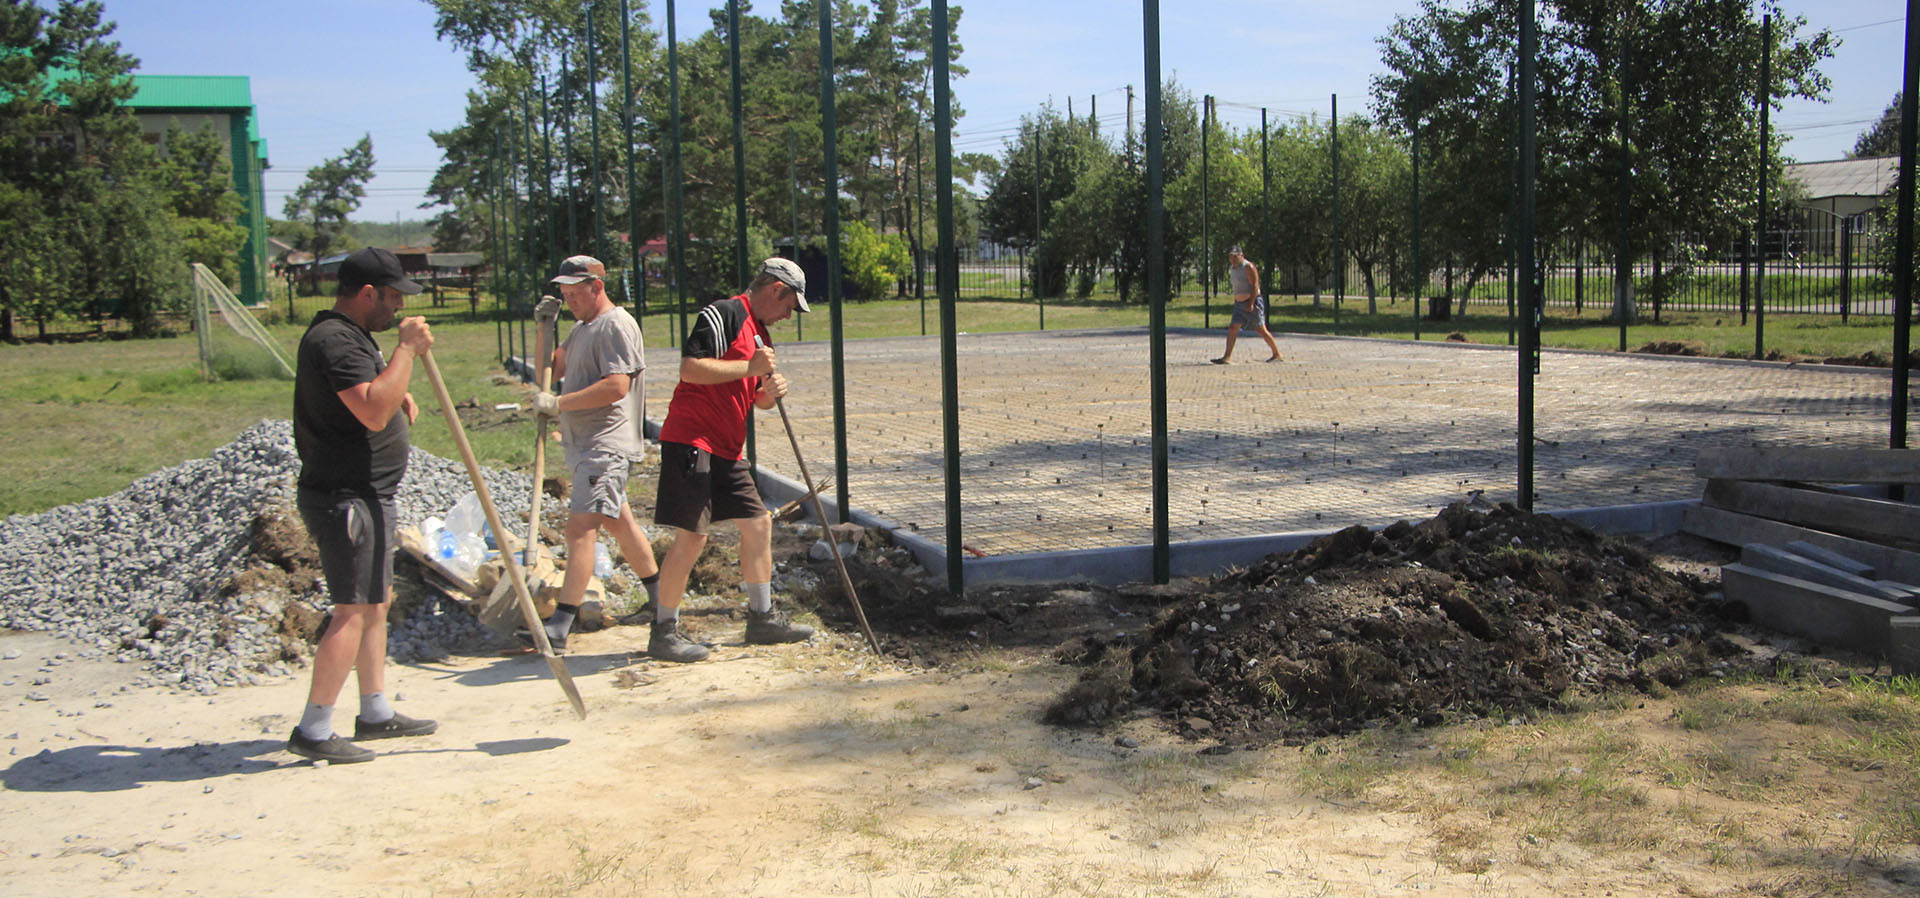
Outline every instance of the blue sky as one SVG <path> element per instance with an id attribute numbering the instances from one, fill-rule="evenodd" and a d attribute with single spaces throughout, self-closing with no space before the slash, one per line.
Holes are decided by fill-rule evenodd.
<path id="1" fill-rule="evenodd" d="M 472 79 L 455 49 L 434 39 L 433 8 L 422 0 L 105 0 L 108 17 L 120 24 L 116 36 L 149 74 L 249 75 L 274 167 L 265 176 L 273 214 L 309 168 L 371 133 L 378 171 L 357 219 L 387 221 L 431 215 L 417 208 L 440 157 L 426 132 L 459 123 Z M 1370 76 L 1381 70 L 1376 40 L 1397 16 L 1417 10 L 1413 0 L 1213 0 L 1207 3 L 1162 2 L 1162 69 L 1194 93 L 1219 96 L 1223 121 L 1257 126 L 1261 106 L 1276 117 L 1327 112 L 1330 96 L 1339 93 L 1343 114 L 1366 111 Z M 960 24 L 962 63 L 971 73 L 954 84 L 955 97 L 967 114 L 956 131 L 957 150 L 996 151 L 1024 114 L 1049 101 L 1083 115 L 1092 96 L 1104 121 L 1124 122 L 1126 86 L 1145 84 L 1140 5 L 1122 0 L 967 0 Z M 1803 161 L 1838 158 L 1885 108 L 1900 80 L 1905 4 L 1896 0 L 1785 0 L 1784 11 L 1837 31 L 1845 43 L 1822 67 L 1834 83 L 1829 103 L 1791 102 L 1773 120 L 1791 139 L 1786 152 Z M 712 2 L 675 2 L 683 40 L 707 29 Z"/>

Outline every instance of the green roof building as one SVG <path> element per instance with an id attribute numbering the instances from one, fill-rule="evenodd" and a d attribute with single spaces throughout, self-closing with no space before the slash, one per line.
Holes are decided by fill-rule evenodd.
<path id="1" fill-rule="evenodd" d="M 257 111 L 251 100 L 250 81 L 246 76 L 137 75 L 132 76 L 137 92 L 128 105 L 137 116 L 150 141 L 158 142 L 172 121 L 177 120 L 184 129 L 191 131 L 210 124 L 225 141 L 230 151 L 234 189 L 245 203 L 240 222 L 249 236 L 239 255 L 240 299 L 249 305 L 265 302 L 265 276 L 267 269 L 267 233 L 263 173 L 269 166 L 266 141 L 259 136 Z"/>

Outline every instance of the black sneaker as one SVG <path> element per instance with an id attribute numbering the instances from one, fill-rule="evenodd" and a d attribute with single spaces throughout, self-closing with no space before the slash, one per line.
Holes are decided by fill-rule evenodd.
<path id="1" fill-rule="evenodd" d="M 678 663 L 690 663 L 705 660 L 710 654 L 709 649 L 688 639 L 680 632 L 677 619 L 663 622 L 656 621 L 651 626 L 648 654 L 656 660 Z"/>
<path id="2" fill-rule="evenodd" d="M 337 733 L 324 740 L 315 740 L 305 735 L 297 726 L 288 740 L 288 750 L 294 754 L 314 760 L 322 760 L 331 763 L 356 763 L 370 761 L 376 757 L 375 752 L 356 745 Z"/>
<path id="3" fill-rule="evenodd" d="M 787 615 L 778 611 L 758 612 L 749 611 L 744 640 L 749 644 L 780 644 L 806 641 L 815 633 L 812 627 L 791 623 Z"/>
<path id="4" fill-rule="evenodd" d="M 356 717 L 354 740 L 362 740 L 428 735 L 437 731 L 437 721 L 416 719 L 398 713 L 388 720 L 378 723 L 372 723 Z"/>

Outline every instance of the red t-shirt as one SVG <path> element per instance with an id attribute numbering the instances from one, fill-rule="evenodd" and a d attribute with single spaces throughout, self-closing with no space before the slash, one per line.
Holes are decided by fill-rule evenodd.
<path id="1" fill-rule="evenodd" d="M 661 441 L 691 445 L 723 458 L 738 460 L 743 456 L 747 419 L 760 386 L 760 376 L 752 376 L 720 384 L 701 385 L 681 380 L 675 389 L 659 437 Z M 745 294 L 714 302 L 699 312 L 682 347 L 682 357 L 748 361 L 756 350 L 756 336 L 772 344 L 768 330 L 752 316 Z"/>

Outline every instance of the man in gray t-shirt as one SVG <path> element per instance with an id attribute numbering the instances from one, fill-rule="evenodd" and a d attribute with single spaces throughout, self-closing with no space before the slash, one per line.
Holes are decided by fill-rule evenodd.
<path id="1" fill-rule="evenodd" d="M 650 543 L 635 516 L 625 493 L 630 464 L 644 457 L 642 427 L 644 352 L 639 327 L 630 313 L 612 304 L 605 291 L 603 263 L 585 255 L 566 258 L 554 280 L 577 323 L 552 357 L 553 373 L 559 379 L 559 393 L 541 392 L 533 400 L 537 414 L 559 418 L 572 485 L 565 536 L 568 565 L 558 606 L 544 627 L 555 650 L 562 650 L 592 573 L 596 533 L 603 527 L 614 537 L 652 600 L 657 590 L 658 568 Z"/>

